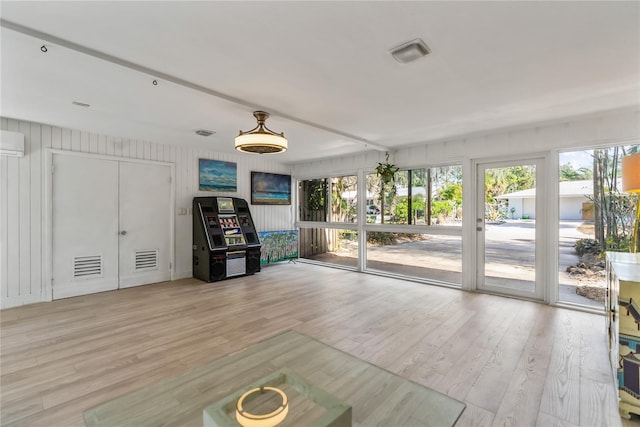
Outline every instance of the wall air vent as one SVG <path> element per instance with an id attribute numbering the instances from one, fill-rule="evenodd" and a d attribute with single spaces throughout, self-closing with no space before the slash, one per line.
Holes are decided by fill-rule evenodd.
<path id="1" fill-rule="evenodd" d="M 24 135 L 21 133 L 10 131 L 0 130 L 0 155 L 10 156 L 15 157 L 20 157 L 24 156 L 25 149 L 24 146 Z"/>
<path id="2" fill-rule="evenodd" d="M 141 270 L 158 269 L 158 249 L 152 249 L 150 250 L 137 250 L 135 253 L 135 270 Z"/>
<path id="3" fill-rule="evenodd" d="M 93 256 L 78 256 L 74 257 L 74 269 L 73 278 L 89 278 L 98 277 L 102 276 L 102 255 L 95 255 Z"/>

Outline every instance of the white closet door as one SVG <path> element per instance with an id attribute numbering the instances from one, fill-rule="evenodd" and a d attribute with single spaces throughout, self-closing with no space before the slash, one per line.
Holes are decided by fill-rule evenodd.
<path id="1" fill-rule="evenodd" d="M 119 187 L 120 195 L 120 243 L 119 247 L 120 273 L 120 288 L 171 280 L 170 258 L 171 170 L 168 166 L 127 162 L 121 162 Z"/>
<path id="2" fill-rule="evenodd" d="M 53 154 L 53 161 L 52 196 L 53 210 L 53 299 L 118 289 L 118 162 L 77 156 Z"/>

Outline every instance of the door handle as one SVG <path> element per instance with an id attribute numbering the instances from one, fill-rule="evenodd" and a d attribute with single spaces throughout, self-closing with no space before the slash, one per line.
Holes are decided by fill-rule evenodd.
<path id="1" fill-rule="evenodd" d="M 120 235 L 124 235 L 123 236 L 127 234 L 127 231 L 123 230 L 120 232 Z"/>
<path id="2" fill-rule="evenodd" d="M 478 231 L 482 231 L 482 227 L 479 227 L 479 226 L 475 229 Z"/>

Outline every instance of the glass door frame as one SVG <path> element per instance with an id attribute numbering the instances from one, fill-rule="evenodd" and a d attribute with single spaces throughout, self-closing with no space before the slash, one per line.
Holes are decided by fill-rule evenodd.
<path id="1" fill-rule="evenodd" d="M 548 292 L 547 273 L 548 255 L 546 251 L 548 247 L 548 213 L 550 207 L 548 189 L 549 185 L 547 169 L 547 159 L 545 155 L 536 155 L 528 157 L 517 157 L 497 160 L 493 159 L 479 159 L 473 162 L 474 168 L 475 184 L 474 188 L 475 208 L 473 219 L 473 231 L 475 243 L 475 253 L 473 258 L 475 277 L 475 290 L 504 296 L 543 301 L 547 299 Z M 535 228 L 535 278 L 533 291 L 520 290 L 501 286 L 489 285 L 485 283 L 485 173 L 486 169 L 509 167 L 522 165 L 536 165 Z"/>

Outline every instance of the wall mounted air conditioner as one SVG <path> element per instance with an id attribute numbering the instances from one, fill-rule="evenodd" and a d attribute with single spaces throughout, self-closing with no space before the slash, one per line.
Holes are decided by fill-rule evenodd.
<path id="1" fill-rule="evenodd" d="M 3 155 L 17 157 L 22 157 L 24 154 L 24 135 L 20 133 L 10 131 L 0 130 L 0 155 Z"/>

